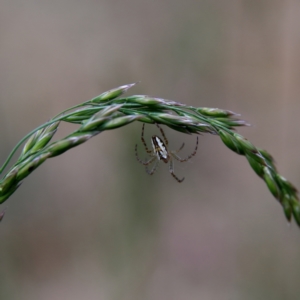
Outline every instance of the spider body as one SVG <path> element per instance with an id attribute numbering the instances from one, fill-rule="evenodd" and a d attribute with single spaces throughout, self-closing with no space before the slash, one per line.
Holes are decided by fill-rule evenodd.
<path id="1" fill-rule="evenodd" d="M 157 136 L 153 136 L 151 139 L 153 150 L 156 155 L 158 160 L 163 160 L 163 162 L 167 163 L 169 160 L 170 156 L 169 156 L 167 148 L 163 141 Z"/>
<path id="2" fill-rule="evenodd" d="M 156 135 L 152 136 L 151 141 L 152 146 L 152 150 L 149 149 L 144 138 L 144 130 L 145 124 L 143 124 L 142 130 L 141 139 L 146 151 L 150 157 L 148 160 L 144 161 L 139 158 L 137 151 L 137 145 L 135 146 L 135 150 L 136 158 L 139 162 L 145 166 L 146 171 L 149 175 L 153 175 L 157 168 L 159 161 L 161 160 L 165 163 L 169 163 L 169 170 L 171 174 L 179 183 L 183 181 L 184 177 L 181 179 L 176 176 L 174 172 L 174 165 L 173 158 L 181 162 L 185 162 L 192 158 L 196 154 L 198 146 L 198 136 L 197 138 L 196 145 L 193 153 L 188 156 L 188 157 L 184 159 L 180 158 L 177 154 L 184 146 L 184 142 L 178 150 L 174 151 L 168 151 L 168 141 L 162 128 L 156 123 L 156 125 L 160 131 L 162 135 L 163 139 L 162 139 Z M 154 162 L 154 165 L 151 170 L 148 169 L 148 165 Z"/>

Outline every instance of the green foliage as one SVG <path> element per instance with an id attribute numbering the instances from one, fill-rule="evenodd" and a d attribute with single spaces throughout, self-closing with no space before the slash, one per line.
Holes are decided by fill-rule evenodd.
<path id="1" fill-rule="evenodd" d="M 23 149 L 16 163 L 11 167 L 0 181 L 0 204 L 9 198 L 17 189 L 25 178 L 47 159 L 59 155 L 76 146 L 85 142 L 102 131 L 109 130 L 124 126 L 134 121 L 138 121 L 152 124 L 157 123 L 165 125 L 180 132 L 191 134 L 208 133 L 218 135 L 227 147 L 238 154 L 245 156 L 255 173 L 264 180 L 271 193 L 281 203 L 288 222 L 293 217 L 300 227 L 300 206 L 296 188 L 282 176 L 278 174 L 272 156 L 266 151 L 258 148 L 242 136 L 233 131 L 235 127 L 248 125 L 245 121 L 238 119 L 236 113 L 226 110 L 211 108 L 196 108 L 172 101 L 141 95 L 137 95 L 126 97 L 119 97 L 135 84 L 129 84 L 108 91 L 90 100 L 66 110 L 31 132 L 22 139 L 13 150 L 0 170 L 1 174 L 18 148 L 25 142 Z M 56 132 L 60 122 L 80 124 L 78 129 L 63 139 L 49 143 Z M 0 220 L 4 216 L 0 214 Z"/>

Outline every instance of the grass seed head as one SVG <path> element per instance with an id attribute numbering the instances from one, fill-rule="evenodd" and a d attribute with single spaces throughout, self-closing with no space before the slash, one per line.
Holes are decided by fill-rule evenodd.
<path id="1" fill-rule="evenodd" d="M 127 84 L 105 92 L 91 100 L 75 106 L 66 110 L 24 137 L 13 150 L 1 168 L 0 173 L 4 170 L 21 144 L 25 142 L 21 155 L 17 161 L 6 175 L 0 181 L 0 204 L 9 198 L 20 185 L 23 179 L 27 176 L 48 158 L 59 155 L 84 142 L 103 131 L 117 128 L 128 124 L 136 120 L 147 123 L 157 123 L 165 125 L 175 130 L 188 134 L 201 132 L 219 135 L 224 144 L 235 153 L 246 156 L 250 165 L 257 175 L 264 180 L 270 191 L 283 207 L 286 218 L 290 221 L 292 216 L 300 227 L 300 206 L 296 188 L 287 180 L 277 173 L 274 160 L 268 152 L 256 147 L 247 139 L 233 131 L 235 127 L 248 125 L 245 121 L 238 119 L 236 114 L 231 111 L 213 108 L 198 108 L 189 106 L 176 102 L 149 96 L 136 95 L 125 98 L 117 98 L 136 84 Z M 48 144 L 58 128 L 59 121 L 81 124 L 80 128 L 60 140 Z"/>

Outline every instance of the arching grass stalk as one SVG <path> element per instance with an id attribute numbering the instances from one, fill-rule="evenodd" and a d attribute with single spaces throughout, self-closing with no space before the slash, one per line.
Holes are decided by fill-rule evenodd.
<path id="1" fill-rule="evenodd" d="M 21 140 L 12 151 L 0 170 L 0 175 L 7 166 L 18 148 L 25 143 L 18 159 L 0 181 L 0 204 L 9 198 L 17 189 L 26 177 L 47 159 L 61 154 L 76 146 L 85 142 L 102 131 L 114 129 L 136 121 L 152 124 L 156 123 L 165 125 L 177 131 L 190 134 L 208 133 L 218 135 L 226 146 L 236 153 L 246 157 L 250 165 L 257 175 L 263 179 L 270 191 L 282 206 L 287 220 L 291 221 L 292 215 L 300 227 L 300 205 L 296 188 L 277 172 L 272 156 L 266 151 L 256 147 L 241 135 L 233 131 L 235 127 L 248 125 L 245 121 L 238 119 L 238 115 L 227 110 L 208 108 L 200 108 L 189 106 L 173 101 L 142 95 L 137 95 L 126 97 L 120 96 L 135 84 L 129 84 L 108 91 L 90 100 L 66 110 L 32 131 Z M 61 140 L 49 143 L 56 132 L 60 122 L 65 122 L 79 124 L 79 128 Z"/>

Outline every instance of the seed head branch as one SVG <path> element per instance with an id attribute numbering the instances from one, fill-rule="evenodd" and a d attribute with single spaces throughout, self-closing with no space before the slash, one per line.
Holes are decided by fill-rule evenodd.
<path id="1" fill-rule="evenodd" d="M 1 174 L 23 143 L 23 147 L 19 157 L 6 173 L 0 181 L 0 204 L 7 200 L 18 188 L 26 177 L 45 161 L 49 158 L 57 156 L 85 142 L 102 131 L 109 130 L 124 126 L 135 121 L 151 124 L 160 124 L 165 125 L 177 131 L 188 134 L 195 134 L 206 133 L 218 135 L 226 146 L 237 154 L 245 156 L 253 170 L 266 184 L 272 194 L 282 206 L 286 217 L 289 222 L 293 217 L 300 227 L 300 205 L 297 190 L 290 182 L 278 173 L 272 156 L 266 151 L 256 147 L 249 141 L 233 130 L 240 126 L 248 126 L 249 124 L 240 119 L 238 115 L 231 111 L 213 108 L 199 108 L 168 100 L 144 95 L 137 95 L 125 97 L 122 95 L 136 84 L 128 84 L 108 91 L 90 100 L 63 111 L 47 122 L 38 127 L 25 136 L 16 146 L 9 155 L 0 170 Z M 52 142 L 51 141 L 57 130 L 60 122 L 78 124 L 79 128 L 72 133 L 62 139 Z"/>

